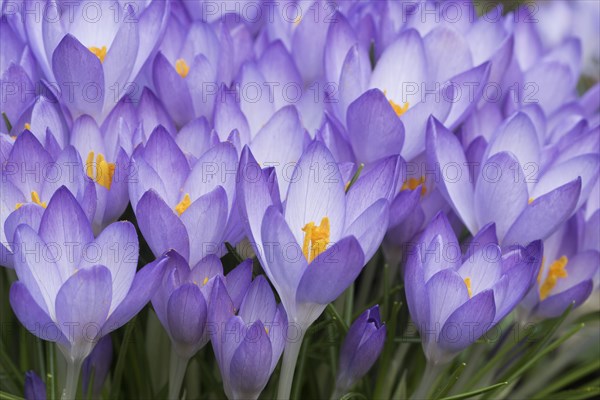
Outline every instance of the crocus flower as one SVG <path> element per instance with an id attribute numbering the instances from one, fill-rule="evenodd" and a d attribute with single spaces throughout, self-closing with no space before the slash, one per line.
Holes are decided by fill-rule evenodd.
<path id="1" fill-rule="evenodd" d="M 597 250 L 585 248 L 585 238 L 581 238 L 579 232 L 581 223 L 579 215 L 575 215 L 561 226 L 554 234 L 544 241 L 544 256 L 541 268 L 534 285 L 530 292 L 521 304 L 524 319 L 552 318 L 559 316 L 572 304 L 576 307 L 582 304 L 590 295 L 594 287 L 593 279 L 597 276 L 600 265 L 600 254 Z"/>
<path id="2" fill-rule="evenodd" d="M 385 342 L 386 334 L 386 327 L 381 321 L 379 311 L 379 306 L 377 305 L 364 311 L 353 323 L 350 327 L 340 350 L 339 367 L 336 382 L 336 393 L 343 394 L 348 390 L 361 378 L 365 375 L 374 364 L 382 351 Z"/>
<path id="3" fill-rule="evenodd" d="M 138 240 L 134 226 L 128 222 L 119 222 L 110 225 L 95 239 L 91 225 L 82 208 L 66 187 L 60 187 L 50 200 L 37 230 L 23 224 L 17 227 L 15 234 L 15 270 L 19 279 L 10 288 L 10 304 L 20 322 L 33 334 L 45 340 L 56 342 L 66 359 L 69 367 L 66 389 L 66 399 L 74 396 L 81 364 L 101 337 L 125 324 L 148 302 L 160 281 L 163 266 L 158 263 L 149 264 L 136 273 L 138 254 Z"/>
<path id="4" fill-rule="evenodd" d="M 264 276 L 258 276 L 251 284 L 246 293 L 237 312 L 233 301 L 230 296 L 222 279 L 217 277 L 212 290 L 209 318 L 211 342 L 221 373 L 226 394 L 229 399 L 257 399 L 267 383 L 283 351 L 287 333 L 287 323 L 286 314 L 281 304 L 277 304 L 270 286 Z"/>
<path id="5" fill-rule="evenodd" d="M 240 210 L 247 234 L 266 273 L 279 295 L 286 310 L 290 324 L 297 326 L 302 336 L 330 302 L 337 298 L 356 278 L 365 264 L 373 255 L 380 243 L 387 227 L 389 212 L 389 197 L 394 184 L 395 162 L 386 163 L 385 167 L 363 176 L 345 194 L 345 184 L 337 164 L 331 154 L 322 143 L 315 141 L 307 148 L 295 168 L 286 198 L 285 207 L 273 202 L 269 185 L 248 148 L 244 149 L 238 173 L 238 191 Z M 280 387 L 287 388 L 278 395 L 286 398 L 301 342 L 301 340 L 287 342 L 290 349 L 286 354 Z"/>
<path id="6" fill-rule="evenodd" d="M 46 386 L 44 382 L 33 370 L 26 372 L 25 376 L 24 395 L 25 400 L 46 400 Z"/>
<path id="7" fill-rule="evenodd" d="M 119 99 L 128 92 L 130 86 L 146 61 L 155 49 L 164 29 L 169 9 L 169 1 L 159 0 L 123 4 L 116 1 L 97 2 L 86 0 L 70 4 L 69 9 L 64 5 L 51 0 L 29 0 L 26 5 L 31 9 L 43 10 L 44 15 L 57 15 L 58 19 L 40 18 L 40 11 L 24 14 L 27 33 L 31 47 L 47 79 L 58 84 L 64 105 L 68 108 L 73 118 L 86 113 L 101 122 Z M 87 18 L 83 17 L 93 9 L 97 16 Z"/>
<path id="8" fill-rule="evenodd" d="M 387 225 L 389 193 L 393 185 L 395 163 L 387 163 L 384 168 L 362 176 L 345 194 L 345 183 L 331 154 L 321 142 L 313 142 L 304 153 L 296 166 L 283 207 L 273 202 L 267 182 L 253 173 L 261 170 L 248 149 L 244 150 L 238 173 L 239 204 L 246 230 L 264 269 L 282 299 L 290 320 L 306 328 L 318 317 L 327 304 L 339 296 L 356 277 L 378 247 Z"/>
<path id="9" fill-rule="evenodd" d="M 226 240 L 237 241 L 238 233 L 232 233 L 235 228 L 232 224 L 228 226 L 228 221 L 233 221 L 232 205 L 234 200 L 237 159 L 236 147 L 227 142 L 217 144 L 202 155 L 191 168 L 187 159 L 170 134 L 163 127 L 158 127 L 152 134 L 145 146 L 138 146 L 132 157 L 132 167 L 129 185 L 130 199 L 141 231 L 156 257 L 173 248 L 192 265 L 196 265 L 201 259 L 210 254 L 222 255 L 225 251 L 224 244 Z"/>
<path id="10" fill-rule="evenodd" d="M 82 366 L 82 396 L 87 398 L 90 383 L 92 383 L 91 393 L 94 398 L 99 398 L 104 384 L 109 374 L 113 357 L 113 343 L 110 335 L 106 335 L 100 339 L 90 354 L 85 360 Z"/>
<path id="11" fill-rule="evenodd" d="M 123 213 L 127 206 L 129 198 L 128 194 L 130 163 L 129 155 L 125 151 L 121 143 L 131 139 L 119 134 L 119 129 L 112 131 L 101 131 L 95 120 L 84 114 L 73 123 L 70 139 L 71 144 L 77 149 L 84 163 L 86 175 L 95 183 L 97 198 L 97 206 L 93 221 L 94 232 L 98 233 L 107 225 L 117 220 Z"/>
<path id="12" fill-rule="evenodd" d="M 555 164 L 543 171 L 539 171 L 540 150 L 536 131 L 528 116 L 523 113 L 517 113 L 498 130 L 489 145 L 481 151 L 481 165 L 470 162 L 457 137 L 434 118 L 429 121 L 427 144 L 429 161 L 437 170 L 436 181 L 439 185 L 441 192 L 472 234 L 476 234 L 486 223 L 495 222 L 498 238 L 504 247 L 511 244 L 526 244 L 537 239 L 544 239 L 554 232 L 586 199 L 598 174 L 599 158 L 597 154 L 586 154 Z"/>
<path id="13" fill-rule="evenodd" d="M 487 225 L 472 239 L 464 257 L 461 253 L 458 241 L 445 215 L 441 212 L 431 222 L 409 251 L 404 277 L 407 300 L 411 317 L 421 335 L 423 347 L 428 360 L 435 364 L 447 362 L 457 353 L 467 347 L 503 319 L 523 298 L 531 287 L 539 271 L 543 252 L 541 240 L 534 242 L 525 247 L 513 246 L 502 254 L 497 241 L 494 223 Z"/>
<path id="14" fill-rule="evenodd" d="M 233 73 L 231 70 L 232 52 L 227 50 L 226 46 L 230 41 L 221 42 L 212 25 L 199 21 L 189 26 L 178 26 L 173 23 L 169 24 L 169 28 L 181 30 L 185 35 L 182 41 L 169 40 L 161 45 L 161 50 L 154 59 L 153 66 L 153 81 L 158 94 L 169 113 L 178 125 L 182 126 L 196 117 L 212 117 L 218 86 L 223 82 L 226 86 L 231 82 Z"/>
<path id="15" fill-rule="evenodd" d="M 172 345 L 171 366 L 171 377 L 169 381 L 169 398 L 177 398 L 189 359 L 205 346 L 209 339 L 209 332 L 207 328 L 207 317 L 210 306 L 211 292 L 217 277 L 223 278 L 231 295 L 235 309 L 239 309 L 240 305 L 252 278 L 252 260 L 247 260 L 234 269 L 224 278 L 221 260 L 213 254 L 201 259 L 192 269 L 183 257 L 173 250 L 164 255 L 165 263 L 165 273 L 161 284 L 151 299 L 158 318 L 170 337 Z"/>
<path id="16" fill-rule="evenodd" d="M 5 266 L 13 268 L 13 253 L 11 249 L 14 233 L 19 224 L 26 223 L 36 231 L 39 226 L 43 212 L 52 196 L 61 186 L 65 186 L 75 196 L 87 219 L 92 219 L 96 209 L 96 192 L 93 182 L 85 176 L 82 162 L 76 150 L 70 146 L 59 152 L 57 158 L 53 157 L 40 143 L 32 133 L 25 131 L 17 137 L 6 161 L 2 166 L 2 180 L 0 184 L 2 191 L 0 236 L 1 242 L 0 249 L 2 258 L 0 263 Z"/>
<path id="17" fill-rule="evenodd" d="M 37 64 L 29 48 L 11 24 L 15 19 L 19 19 L 20 15 L 13 15 L 9 23 L 9 15 L 1 15 L 0 20 L 0 35 L 3 40 L 0 50 L 0 86 L 2 90 L 2 97 L 0 101 L 0 114 L 4 114 L 10 123 L 15 123 L 21 114 L 35 101 L 37 89 L 36 85 L 38 78 Z M 0 132 L 10 133 L 4 117 L 0 123 Z"/>

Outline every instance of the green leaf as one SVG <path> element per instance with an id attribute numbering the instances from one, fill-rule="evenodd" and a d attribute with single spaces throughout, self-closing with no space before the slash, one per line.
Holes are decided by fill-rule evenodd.
<path id="1" fill-rule="evenodd" d="M 341 397 L 340 400 L 363 399 L 368 399 L 364 395 L 358 392 L 350 392 Z"/>
<path id="2" fill-rule="evenodd" d="M 364 167 L 364 163 L 361 163 L 358 168 L 356 172 L 353 176 L 350 181 L 347 185 L 346 190 L 346 194 L 359 177 Z"/>
<path id="3" fill-rule="evenodd" d="M 593 372 L 596 371 L 596 372 L 600 370 L 600 360 L 597 359 L 591 363 L 587 364 L 568 373 L 556 380 L 534 396 L 534 399 L 545 399 L 550 394 L 574 382 L 575 382 Z"/>
<path id="4" fill-rule="evenodd" d="M 119 398 L 121 382 L 125 366 L 127 350 L 130 342 L 131 342 L 131 337 L 136 323 L 137 317 L 135 317 L 126 325 L 125 331 L 118 354 L 119 354 L 116 365 L 113 378 L 113 383 L 111 387 L 110 398 L 115 399 Z"/>
<path id="5" fill-rule="evenodd" d="M 596 397 L 600 394 L 600 386 L 592 386 L 578 389 L 570 390 L 563 391 L 550 396 L 546 397 L 546 399 L 551 400 L 581 400 Z"/>
<path id="6" fill-rule="evenodd" d="M 344 335 L 347 333 L 348 329 L 349 329 L 344 320 L 340 315 L 333 304 L 331 303 L 326 306 L 326 311 L 330 316 L 339 326 L 342 330 Z"/>
<path id="7" fill-rule="evenodd" d="M 7 393 L 3 391 L 0 391 L 0 400 L 25 400 L 21 397 L 17 396 Z"/>
<path id="8" fill-rule="evenodd" d="M 440 398 L 448 393 L 454 386 L 460 377 L 465 368 L 467 364 L 463 362 L 456 368 L 452 374 L 448 379 L 445 385 L 436 388 L 433 393 L 433 399 L 435 400 Z"/>
<path id="9" fill-rule="evenodd" d="M 12 131 L 12 125 L 8 118 L 8 117 L 5 112 L 2 112 L 2 117 L 4 121 L 6 126 L 9 133 Z"/>
<path id="10" fill-rule="evenodd" d="M 508 382 L 502 382 L 497 384 L 486 387 L 469 392 L 464 393 L 453 396 L 446 397 L 441 400 L 455 400 L 466 399 L 472 397 L 495 390 L 508 384 Z"/>

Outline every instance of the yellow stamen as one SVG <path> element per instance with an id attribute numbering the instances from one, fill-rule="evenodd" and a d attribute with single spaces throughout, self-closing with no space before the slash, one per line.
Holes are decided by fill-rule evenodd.
<path id="1" fill-rule="evenodd" d="M 395 112 L 398 117 L 402 116 L 408 109 L 409 108 L 409 104 L 410 103 L 406 102 L 401 106 L 393 101 L 392 99 L 388 99 L 389 103 Z M 384 90 L 384 94 L 387 98 L 387 92 L 388 91 Z"/>
<path id="2" fill-rule="evenodd" d="M 104 62 L 107 52 L 107 47 L 105 46 L 103 46 L 100 48 L 92 46 L 92 47 L 87 48 L 95 55 L 96 55 L 101 62 L 102 63 Z"/>
<path id="3" fill-rule="evenodd" d="M 423 196 L 427 193 L 427 189 L 425 183 L 425 178 L 426 177 L 422 176 L 419 179 L 415 178 L 410 178 L 406 180 L 403 184 L 401 188 L 401 190 L 414 190 L 420 185 L 422 185 L 421 190 L 421 196 Z"/>
<path id="4" fill-rule="evenodd" d="M 27 130 L 31 131 L 29 130 L 31 130 L 31 126 L 30 123 L 25 123 L 24 125 L 24 129 Z"/>
<path id="5" fill-rule="evenodd" d="M 469 298 L 472 298 L 472 294 L 471 279 L 468 277 L 464 279 L 464 282 L 467 288 L 468 292 Z"/>
<path id="6" fill-rule="evenodd" d="M 208 276 L 207 278 L 206 276 L 203 281 L 203 286 L 206 285 L 209 280 Z"/>
<path id="7" fill-rule="evenodd" d="M 323 217 L 320 225 L 316 226 L 314 222 L 310 222 L 303 227 L 302 229 L 305 233 L 303 245 L 303 254 L 309 263 L 313 261 L 318 255 L 325 251 L 330 240 L 330 225 L 328 217 Z"/>
<path id="8" fill-rule="evenodd" d="M 534 200 L 534 198 L 532 197 L 528 199 L 528 204 L 531 204 Z"/>
<path id="9" fill-rule="evenodd" d="M 36 191 L 32 191 L 31 194 L 32 203 L 36 204 L 44 208 L 48 207 L 46 202 L 42 202 L 39 195 Z M 21 207 L 22 207 L 24 203 L 17 203 L 15 209 L 17 210 Z"/>
<path id="10" fill-rule="evenodd" d="M 181 202 L 176 205 L 175 210 L 178 214 L 180 216 L 184 213 L 191 204 L 192 203 L 189 194 L 186 193 L 184 197 L 181 201 Z M 206 277 L 205 281 L 209 280 Z"/>
<path id="11" fill-rule="evenodd" d="M 568 263 L 568 259 L 566 256 L 562 256 L 557 260 L 552 263 L 549 268 L 548 275 L 543 283 L 540 288 L 540 300 L 543 300 L 548 297 L 550 293 L 557 283 L 559 278 L 566 278 L 568 274 L 565 268 Z"/>
<path id="12" fill-rule="evenodd" d="M 185 78 L 188 74 L 190 70 L 190 68 L 187 64 L 184 59 L 178 59 L 176 62 L 175 67 L 178 74 L 183 78 Z"/>
<path id="13" fill-rule="evenodd" d="M 265 326 L 264 328 L 267 335 L 269 334 L 269 328 Z"/>
<path id="14" fill-rule="evenodd" d="M 293 21 L 294 26 L 298 26 L 300 23 L 302 19 L 302 16 L 300 15 L 298 15 Z"/>
<path id="15" fill-rule="evenodd" d="M 111 188 L 112 182 L 116 167 L 114 163 L 107 162 L 102 153 L 98 153 L 96 158 L 96 162 L 94 164 L 94 152 L 91 150 L 87 157 L 86 164 L 86 173 L 88 177 L 100 185 L 104 187 L 108 190 Z"/>

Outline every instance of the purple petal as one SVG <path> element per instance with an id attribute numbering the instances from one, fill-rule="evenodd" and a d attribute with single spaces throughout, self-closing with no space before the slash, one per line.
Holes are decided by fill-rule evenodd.
<path id="1" fill-rule="evenodd" d="M 349 106 L 347 116 L 347 123 L 349 139 L 358 161 L 365 163 L 370 163 L 390 155 L 396 155 L 400 153 L 404 140 L 405 130 L 400 118 L 396 114 L 386 97 L 380 90 L 374 89 L 366 92 Z"/>
<path id="2" fill-rule="evenodd" d="M 103 334 L 107 334 L 112 331 L 124 325 L 140 311 L 148 303 L 160 284 L 164 273 L 166 264 L 159 259 L 145 266 L 137 272 L 127 295 L 107 319 L 103 327 Z"/>
<path id="3" fill-rule="evenodd" d="M 61 330 L 50 317 L 38 304 L 29 291 L 24 283 L 20 281 L 16 281 L 11 285 L 9 297 L 10 303 L 13 311 L 23 326 L 30 332 L 36 336 L 48 341 L 57 342 L 67 345 L 67 341 Z"/>
<path id="4" fill-rule="evenodd" d="M 345 197 L 344 184 L 337 165 L 330 152 L 320 142 L 313 142 L 308 148 L 300 159 L 294 171 L 287 196 L 287 202 L 285 210 L 285 217 L 290 229 L 296 238 L 296 243 L 302 243 L 304 234 L 302 228 L 311 221 L 319 225 L 324 217 L 328 217 L 330 224 L 330 241 L 335 241 L 340 238 L 344 228 L 345 210 Z"/>
<path id="5" fill-rule="evenodd" d="M 85 245 L 93 241 L 94 237 L 89 220 L 75 198 L 66 187 L 62 187 L 56 191 L 48 204 L 40 223 L 39 234 L 42 239 L 48 244 L 52 244 L 51 249 L 54 249 L 52 253 L 61 272 L 62 279 L 66 280 L 72 273 L 79 266 Z"/>
<path id="6" fill-rule="evenodd" d="M 180 352 L 182 356 L 193 356 L 198 349 L 203 336 L 207 317 L 207 306 L 204 298 L 196 284 L 185 284 L 176 289 L 171 295 L 167 307 L 167 313 L 169 326 L 169 330 L 171 337 L 175 343 L 175 348 Z"/>
<path id="7" fill-rule="evenodd" d="M 346 230 L 344 234 L 354 236 L 360 244 L 364 255 L 364 261 L 367 262 L 371 259 L 379 247 L 387 230 L 389 219 L 389 202 L 385 199 L 380 199 L 374 203 L 359 216 L 354 221 Z"/>
<path id="8" fill-rule="evenodd" d="M 428 330 L 433 330 L 437 338 L 441 334 L 441 330 L 450 316 L 461 306 L 469 300 L 468 290 L 464 281 L 458 273 L 450 269 L 444 269 L 433 276 L 426 284 L 427 297 L 429 298 L 429 305 L 430 313 Z"/>
<path id="9" fill-rule="evenodd" d="M 508 231 L 503 240 L 503 246 L 511 244 L 526 244 L 537 239 L 545 239 L 555 231 L 557 227 L 570 217 L 577 203 L 581 188 L 581 179 L 578 178 L 536 199 L 524 209 L 515 222 Z"/>
<path id="10" fill-rule="evenodd" d="M 75 111 L 75 115 L 86 114 L 96 116 L 100 115 L 103 106 L 105 89 L 104 73 L 101 62 L 98 57 L 81 44 L 78 40 L 68 33 L 61 41 L 56 48 L 52 57 L 52 69 L 63 94 L 62 99 L 66 101 L 69 108 Z M 82 88 L 88 85 L 98 91 L 94 96 L 86 94 L 86 91 Z M 73 82 L 79 83 L 79 87 L 73 87 Z M 95 93 L 91 89 L 90 93 Z"/>
<path id="11" fill-rule="evenodd" d="M 225 279 L 227 290 L 231 297 L 235 308 L 237 311 L 239 309 L 243 299 L 250 285 L 252 278 L 252 271 L 253 263 L 251 259 L 247 259 L 241 263 L 226 275 Z"/>
<path id="12" fill-rule="evenodd" d="M 433 118 L 429 122 L 427 134 L 427 152 L 428 158 L 432 164 L 436 165 L 440 182 L 439 189 L 449 203 L 471 232 L 476 232 L 476 225 L 477 225 L 473 211 L 474 206 L 473 193 L 473 177 L 469 175 L 469 170 L 465 168 L 467 164 L 466 158 L 461 145 L 455 135 L 438 121 Z"/>
<path id="13" fill-rule="evenodd" d="M 153 79 L 158 95 L 162 100 L 165 107 L 178 125 L 181 126 L 193 119 L 194 113 L 192 98 L 186 82 L 186 78 L 181 77 L 165 57 L 162 53 L 158 53 L 154 60 L 153 69 Z"/>
<path id="14" fill-rule="evenodd" d="M 593 290 L 593 280 L 588 280 L 580 283 L 567 290 L 548 297 L 537 306 L 533 311 L 535 315 L 544 318 L 554 318 L 559 316 L 573 303 L 573 307 L 577 307 L 583 303 L 591 294 Z"/>
<path id="15" fill-rule="evenodd" d="M 174 249 L 186 259 L 189 259 L 190 252 L 188 234 L 183 223 L 159 196 L 155 191 L 149 190 L 141 198 L 136 208 L 136 215 L 139 228 L 155 256 L 159 256 L 164 252 L 170 249 Z"/>
<path id="16" fill-rule="evenodd" d="M 112 300 L 110 310 L 110 314 L 117 307 L 126 296 L 134 279 L 137 267 L 139 251 L 138 237 L 135 228 L 131 222 L 121 221 L 112 224 L 105 228 L 95 241 L 86 247 L 80 264 L 80 268 L 96 265 L 102 265 L 108 268 L 111 273 L 112 281 Z"/>
<path id="17" fill-rule="evenodd" d="M 247 323 L 253 323 L 259 320 L 265 323 L 272 321 L 275 314 L 277 305 L 270 286 L 265 277 L 261 275 L 256 277 L 250 286 L 242 302 L 238 315 Z"/>
<path id="18" fill-rule="evenodd" d="M 439 346 L 445 350 L 451 352 L 457 352 L 462 350 L 467 347 L 480 337 L 491 328 L 494 320 L 495 312 L 494 294 L 492 290 L 486 290 L 473 297 L 453 312 L 446 321 L 440 333 L 439 342 Z"/>
<path id="19" fill-rule="evenodd" d="M 333 301 L 357 278 L 361 271 L 365 261 L 363 252 L 359 243 L 355 237 L 351 236 L 342 239 L 333 245 L 327 250 L 314 259 L 305 270 L 299 282 L 296 298 L 299 302 L 314 303 L 325 305 Z"/>
<path id="20" fill-rule="evenodd" d="M 479 227 L 491 223 L 495 223 L 497 235 L 501 240 L 523 210 L 527 205 L 529 197 L 526 180 L 518 160 L 513 157 L 511 153 L 502 152 L 492 156 L 483 166 L 475 188 L 475 213 Z"/>
<path id="21" fill-rule="evenodd" d="M 101 332 L 109 311 L 112 295 L 112 285 L 110 272 L 106 267 L 98 265 L 79 270 L 68 279 L 60 289 L 56 297 L 56 316 L 57 322 L 64 334 L 72 345 L 72 356 L 84 358 L 88 355 L 96 341 L 105 332 Z M 96 329 L 89 329 L 90 325 Z"/>
<path id="22" fill-rule="evenodd" d="M 236 398 L 244 398 L 247 396 L 255 397 L 260 393 L 266 384 L 270 375 L 270 367 L 272 359 L 272 350 L 270 340 L 261 321 L 257 321 L 248 328 L 245 336 L 235 351 L 230 363 L 230 383 Z"/>
<path id="23" fill-rule="evenodd" d="M 346 227 L 350 226 L 364 211 L 378 200 L 381 199 L 391 200 L 396 192 L 396 184 L 398 181 L 398 175 L 400 175 L 401 159 L 397 156 L 392 156 L 379 162 L 370 170 L 359 178 L 352 186 L 347 193 L 346 208 Z"/>
<path id="24" fill-rule="evenodd" d="M 190 171 L 189 165 L 185 156 L 169 133 L 161 126 L 158 126 L 152 133 L 147 142 L 143 152 L 143 159 L 156 171 L 164 185 L 168 199 L 167 204 L 177 204 L 185 181 Z"/>
<path id="25" fill-rule="evenodd" d="M 223 188 L 219 186 L 217 188 L 194 201 L 181 215 L 180 219 L 185 227 L 189 241 L 190 252 L 189 259 L 190 264 L 193 265 L 209 254 L 222 254 L 223 236 L 228 213 L 227 202 L 227 197 Z"/>

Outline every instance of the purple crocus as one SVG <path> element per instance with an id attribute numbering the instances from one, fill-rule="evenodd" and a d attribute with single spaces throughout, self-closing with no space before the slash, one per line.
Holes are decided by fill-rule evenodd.
<path id="1" fill-rule="evenodd" d="M 289 335 L 286 314 L 281 304 L 277 304 L 270 286 L 264 276 L 258 276 L 251 284 L 246 293 L 237 312 L 234 303 L 222 279 L 218 277 L 214 284 L 211 297 L 211 308 L 209 315 L 211 342 L 221 373 L 226 394 L 229 399 L 257 399 L 267 383 L 283 351 L 287 335 Z"/>
<path id="2" fill-rule="evenodd" d="M 35 372 L 36 371 L 31 370 L 26 372 L 25 375 L 24 396 L 25 400 L 46 400 L 47 397 L 46 392 L 46 386 L 44 382 Z"/>
<path id="3" fill-rule="evenodd" d="M 60 97 L 74 119 L 85 113 L 101 122 L 117 101 L 128 92 L 132 90 L 132 83 L 146 61 L 154 51 L 165 27 L 169 9 L 169 0 L 153 0 L 149 2 L 122 3 L 117 1 L 105 1 L 99 2 L 84 0 L 69 5 L 49 0 L 28 0 L 25 4 L 28 10 L 39 10 L 36 12 L 24 13 L 26 30 L 30 45 L 46 78 L 52 82 L 56 82 L 60 91 Z M 51 15 L 58 17 L 51 19 L 40 16 Z"/>
<path id="4" fill-rule="evenodd" d="M 14 14 L 0 16 L 0 35 L 3 40 L 0 50 L 0 86 L 2 90 L 2 96 L 0 100 L 0 114 L 4 114 L 10 123 L 15 123 L 24 111 L 35 101 L 37 89 L 42 86 L 37 87 L 38 73 L 37 64 L 29 48 L 23 40 L 19 33 L 11 23 L 19 20 L 22 16 Z M 0 123 L 0 132 L 10 133 L 3 117 Z M 15 2 L 12 6 L 18 6 Z"/>
<path id="5" fill-rule="evenodd" d="M 128 192 L 130 164 L 130 159 L 123 147 L 122 142 L 131 141 L 131 137 L 127 138 L 121 135 L 118 128 L 113 131 L 101 131 L 95 120 L 87 115 L 83 115 L 74 122 L 71 132 L 70 142 L 78 151 L 83 161 L 86 174 L 95 184 L 97 196 L 97 206 L 93 221 L 94 232 L 99 233 L 104 227 L 118 219 L 126 209 L 129 199 Z"/>
<path id="6" fill-rule="evenodd" d="M 500 127 L 487 147 L 479 150 L 481 162 L 471 161 L 455 135 L 434 118 L 429 120 L 427 143 L 429 161 L 436 169 L 436 182 L 442 194 L 473 235 L 486 224 L 494 221 L 499 239 L 503 247 L 513 244 L 526 244 L 537 239 L 544 239 L 554 232 L 587 198 L 598 175 L 600 162 L 598 154 L 583 154 L 564 161 L 558 158 L 556 163 L 539 172 L 540 148 L 535 128 L 528 116 L 523 113 L 517 113 Z"/>
<path id="7" fill-rule="evenodd" d="M 179 24 L 175 18 L 171 18 L 166 38 L 153 62 L 153 82 L 161 99 L 169 113 L 178 125 L 182 126 L 193 119 L 199 117 L 212 117 L 217 89 L 222 82 L 228 85 L 232 78 L 231 63 L 232 53 L 226 50 L 227 44 L 231 45 L 231 38 L 227 37 L 221 43 L 213 26 L 200 21 L 187 25 Z M 178 41 L 169 35 L 181 36 Z"/>
<path id="8" fill-rule="evenodd" d="M 386 335 L 386 329 L 385 324 L 382 324 L 379 311 L 379 306 L 375 305 L 362 313 L 353 323 L 350 327 L 340 350 L 339 367 L 336 382 L 336 393 L 341 394 L 346 392 L 360 379 L 365 375 L 374 364 L 382 351 L 384 346 Z"/>
<path id="9" fill-rule="evenodd" d="M 521 304 L 524 319 L 552 318 L 559 316 L 572 304 L 576 307 L 582 304 L 590 295 L 594 287 L 594 280 L 597 276 L 600 266 L 600 253 L 596 250 L 585 247 L 586 238 L 580 236 L 579 232 L 582 224 L 579 213 L 567 221 L 552 235 L 544 241 L 544 256 L 541 268 L 534 285 L 530 292 Z"/>
<path id="10" fill-rule="evenodd" d="M 224 255 L 224 240 L 235 242 L 239 236 L 233 223 L 228 224 L 238 214 L 231 211 L 234 199 L 236 172 L 238 157 L 234 146 L 230 142 L 219 143 L 204 153 L 192 167 L 175 141 L 165 129 L 159 126 L 151 135 L 145 146 L 138 146 L 132 157 L 132 166 L 129 187 L 130 200 L 136 215 L 140 229 L 156 257 L 173 248 L 192 265 L 195 265 L 208 254 Z"/>
<path id="11" fill-rule="evenodd" d="M 211 294 L 217 276 L 223 279 L 233 300 L 234 309 L 238 310 L 252 278 L 252 260 L 247 260 L 234 269 L 225 277 L 220 259 L 214 255 L 210 255 L 202 259 L 192 268 L 183 257 L 172 249 L 162 257 L 165 264 L 165 271 L 162 282 L 151 299 L 158 318 L 170 337 L 172 345 L 169 387 L 169 398 L 174 399 L 178 397 L 188 361 L 208 342 L 210 333 L 207 329 L 207 317 L 211 304 Z"/>
<path id="12" fill-rule="evenodd" d="M 128 322 L 149 300 L 162 276 L 162 265 L 156 262 L 148 265 L 136 273 L 138 254 L 138 240 L 134 226 L 128 222 L 119 222 L 110 225 L 95 239 L 91 225 L 81 206 L 67 188 L 62 187 L 55 192 L 42 216 L 38 230 L 23 224 L 17 227 L 14 237 L 14 264 L 18 280 L 10 288 L 10 303 L 17 317 L 28 330 L 42 339 L 55 342 L 67 360 L 68 370 L 65 393 L 67 399 L 74 398 L 80 368 L 85 358 L 89 355 L 100 338 Z"/>
<path id="13" fill-rule="evenodd" d="M 14 233 L 19 224 L 25 223 L 37 231 L 41 220 L 43 212 L 52 196 L 61 186 L 65 186 L 75 196 L 87 219 L 91 221 L 96 209 L 96 192 L 93 182 L 85 176 L 82 162 L 77 152 L 73 147 L 69 146 L 63 150 L 59 150 L 56 159 L 47 151 L 33 134 L 25 130 L 15 141 L 6 160 L 2 166 L 2 180 L 0 184 L 2 192 L 0 227 L 0 240 L 1 264 L 8 267 L 13 268 L 13 253 L 11 249 Z"/>
<path id="14" fill-rule="evenodd" d="M 397 159 L 385 160 L 382 166 L 359 178 L 346 195 L 344 182 L 338 166 L 329 150 L 317 140 L 306 149 L 292 174 L 284 206 L 272 199 L 271 189 L 249 149 L 244 149 L 238 173 L 238 191 L 240 210 L 247 234 L 266 273 L 279 295 L 287 313 L 289 322 L 298 327 L 302 336 L 330 302 L 337 298 L 356 278 L 367 261 L 372 257 L 379 245 L 387 228 L 389 213 L 389 198 L 393 190 Z M 286 352 L 282 382 L 284 387 L 290 384 L 301 340 L 288 342 L 290 349 Z M 279 397 L 286 397 L 290 394 L 280 392 Z"/>
<path id="15" fill-rule="evenodd" d="M 498 243 L 494 224 L 487 225 L 471 240 L 466 253 L 462 255 L 458 241 L 444 213 L 439 213 L 431 222 L 409 251 L 404 277 L 407 300 L 411 317 L 421 335 L 423 347 L 428 360 L 435 364 L 447 362 L 456 354 L 467 347 L 503 319 L 523 298 L 532 286 L 539 271 L 543 252 L 541 241 L 533 242 L 526 247 L 512 246 L 502 254 Z"/>

